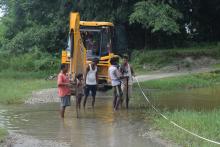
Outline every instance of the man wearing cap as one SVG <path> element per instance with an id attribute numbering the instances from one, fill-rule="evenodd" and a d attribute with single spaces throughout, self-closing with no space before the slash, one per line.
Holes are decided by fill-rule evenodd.
<path id="1" fill-rule="evenodd" d="M 91 90 L 92 98 L 93 98 L 92 101 L 92 108 L 94 109 L 95 100 L 97 88 L 98 81 L 97 66 L 99 59 L 95 58 L 91 64 L 89 64 L 86 70 L 85 81 L 86 79 L 85 84 L 86 82 L 85 91 L 85 97 L 83 105 L 85 109 L 87 99 L 90 93 Z"/>

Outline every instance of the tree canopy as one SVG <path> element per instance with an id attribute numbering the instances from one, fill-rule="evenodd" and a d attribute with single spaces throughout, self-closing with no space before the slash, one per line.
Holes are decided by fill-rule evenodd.
<path id="1" fill-rule="evenodd" d="M 217 0 L 208 1 L 196 0 L 182 0 L 184 1 L 171 0 L 116 0 L 61 0 L 0 0 L 0 7 L 4 14 L 0 22 L 0 51 L 14 54 L 18 54 L 35 50 L 52 53 L 55 53 L 66 46 L 68 31 L 69 12 L 74 11 L 79 11 L 82 20 L 111 21 L 115 24 L 115 31 L 117 42 L 117 49 L 119 50 L 144 48 L 149 46 L 156 47 L 168 47 L 184 45 L 185 42 L 194 41 L 219 41 L 220 31 L 219 27 L 220 22 L 219 17 L 220 13 L 220 2 Z"/>

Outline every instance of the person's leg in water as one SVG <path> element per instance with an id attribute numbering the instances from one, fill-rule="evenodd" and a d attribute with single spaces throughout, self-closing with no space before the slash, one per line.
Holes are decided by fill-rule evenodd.
<path id="1" fill-rule="evenodd" d="M 77 118 L 79 118 L 79 101 L 78 103 L 79 99 L 79 95 L 77 95 L 76 98 L 76 110 Z"/>
<path id="2" fill-rule="evenodd" d="M 60 112 L 61 118 L 64 118 L 64 115 L 66 107 L 70 106 L 71 105 L 70 100 L 70 95 L 67 95 L 61 98 L 61 105 Z"/>
<path id="3" fill-rule="evenodd" d="M 125 99 L 127 98 L 124 98 L 124 94 L 126 94 L 126 84 L 124 78 L 123 81 L 121 85 L 121 88 L 123 95 L 121 99 L 121 103 L 119 104 L 121 104 L 121 108 L 122 108 L 124 100 Z"/>
<path id="4" fill-rule="evenodd" d="M 94 109 L 95 102 L 96 94 L 96 89 L 97 91 L 96 85 L 94 85 L 91 90 L 92 92 L 92 99 L 93 97 L 92 102 L 92 108 Z"/>
<path id="5" fill-rule="evenodd" d="M 92 98 L 92 107 L 94 110 L 95 100 L 95 96 L 92 96 L 93 100 Z"/>
<path id="6" fill-rule="evenodd" d="M 83 104 L 84 110 L 86 105 L 86 104 L 88 96 L 89 96 L 90 89 L 88 85 L 86 85 L 85 92 L 85 96 Z"/>
<path id="7" fill-rule="evenodd" d="M 61 101 L 60 110 L 60 117 L 63 118 L 64 118 L 65 108 L 65 96 L 63 97 L 61 97 Z"/>
<path id="8" fill-rule="evenodd" d="M 116 102 L 115 110 L 118 110 L 119 104 L 121 103 L 122 95 L 123 95 L 121 89 L 121 85 L 120 85 L 116 86 L 117 99 Z"/>
<path id="9" fill-rule="evenodd" d="M 62 106 L 60 110 L 60 114 L 61 118 L 64 118 L 65 108 L 65 106 Z"/>
<path id="10" fill-rule="evenodd" d="M 116 103 L 115 110 L 118 110 L 118 108 L 121 102 L 121 99 L 118 95 L 117 98 Z"/>
<path id="11" fill-rule="evenodd" d="M 82 101 L 83 94 L 80 94 L 78 100 L 78 108 L 81 109 L 81 99 Z"/>
<path id="12" fill-rule="evenodd" d="M 113 109 L 115 109 L 117 98 L 116 87 L 114 85 L 113 90 Z"/>
<path id="13" fill-rule="evenodd" d="M 85 96 L 83 104 L 83 108 L 85 109 L 88 96 Z"/>

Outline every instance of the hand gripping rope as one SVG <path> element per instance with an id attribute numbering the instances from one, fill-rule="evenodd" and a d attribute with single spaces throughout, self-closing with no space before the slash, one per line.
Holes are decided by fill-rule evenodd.
<path id="1" fill-rule="evenodd" d="M 169 121 L 169 123 L 182 130 L 196 137 L 206 141 L 209 142 L 220 145 L 220 142 L 214 141 L 210 139 L 208 139 L 199 135 L 196 134 L 182 127 L 169 119 L 164 115 L 153 105 L 145 94 L 137 78 L 135 77 L 136 80 L 138 84 L 139 88 L 141 92 L 145 98 L 146 100 L 155 111 L 165 119 L 168 121 Z"/>

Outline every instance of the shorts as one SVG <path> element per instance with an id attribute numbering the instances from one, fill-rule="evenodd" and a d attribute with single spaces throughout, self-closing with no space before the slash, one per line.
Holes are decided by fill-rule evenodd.
<path id="1" fill-rule="evenodd" d="M 70 99 L 70 95 L 65 95 L 67 96 L 61 97 L 61 107 L 66 107 L 71 105 Z"/>
<path id="2" fill-rule="evenodd" d="M 121 88 L 121 85 L 116 85 L 118 86 L 113 86 L 114 97 L 122 97 L 123 95 Z"/>
<path id="3" fill-rule="evenodd" d="M 97 87 L 96 85 L 86 85 L 85 90 L 85 97 L 88 97 L 90 93 L 91 90 L 91 92 L 93 97 L 97 96 L 96 95 Z"/>
<path id="4" fill-rule="evenodd" d="M 76 95 L 77 100 L 78 99 L 83 97 L 85 95 L 81 93 L 80 93 Z"/>

